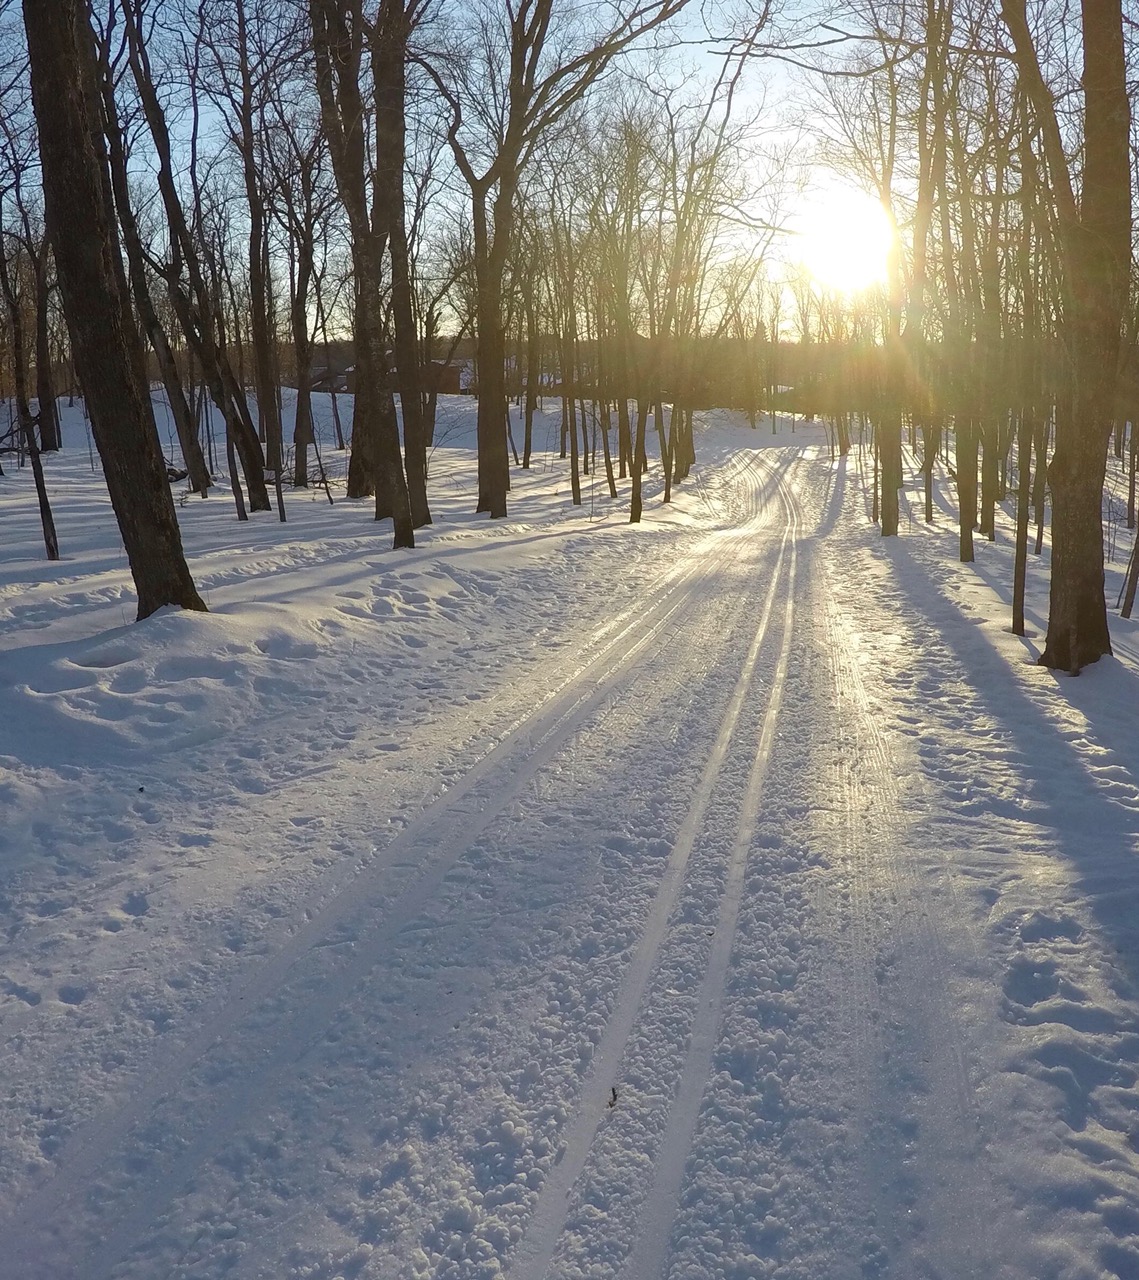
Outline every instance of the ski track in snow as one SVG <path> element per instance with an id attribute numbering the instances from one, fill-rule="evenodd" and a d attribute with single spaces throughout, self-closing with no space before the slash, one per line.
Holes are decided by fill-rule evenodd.
<path id="1" fill-rule="evenodd" d="M 0 620 L 13 639 L 0 698 L 0 785 L 12 818 L 1 838 L 0 1068 L 11 1085 L 0 1128 L 0 1276 L 7 1280 L 268 1280 L 563 1278 L 779 1280 L 1129 1280 L 1139 1274 L 1139 937 L 1134 865 L 1139 829 L 1134 631 L 1121 625 L 1119 653 L 1072 682 L 1028 665 L 1036 650 L 1004 629 L 1006 548 L 979 545 L 976 566 L 953 565 L 947 521 L 884 542 L 868 526 L 857 457 L 828 461 L 817 427 L 777 438 L 718 424 L 702 428 L 699 470 L 660 525 L 575 529 L 548 462 L 521 478 L 536 515 L 493 526 L 440 522 L 415 554 L 384 552 L 382 535 L 349 535 L 316 503 L 286 530 L 220 524 L 215 502 L 182 515 L 213 612 L 126 626 L 122 563 L 77 529 L 107 516 L 77 480 L 71 561 L 52 570 L 18 559 L 0 583 Z M 435 458 L 436 489 L 463 503 L 469 464 L 458 405 L 451 448 Z"/>
<path id="2" fill-rule="evenodd" d="M 755 666 L 781 585 L 786 596 L 782 642 L 740 824 L 704 979 L 697 996 L 697 1014 L 689 1036 L 690 1054 L 657 1157 L 658 1180 L 650 1193 L 642 1252 L 651 1251 L 666 1240 L 706 1070 L 705 1051 L 710 1051 L 741 893 L 739 865 L 754 833 L 755 809 L 786 672 L 795 554 L 791 503 L 783 499 L 789 522 L 770 580 L 763 613 L 708 760 L 673 845 L 669 863 L 616 1004 L 584 1082 L 573 1127 L 567 1133 L 558 1154 L 557 1167 L 547 1181 L 509 1275 L 544 1275 L 565 1226 L 566 1199 L 589 1154 L 606 1110 L 606 1098 L 616 1087 L 608 1082 L 621 1077 L 617 1062 L 628 1040 L 683 883 L 683 877 L 732 742 L 743 705 L 752 690 Z M 661 1259 L 641 1263 L 636 1257 L 625 1268 L 626 1274 L 659 1274 Z M 790 558 L 786 584 L 782 582 L 783 564 Z M 614 1092 L 608 1100 L 615 1106 L 619 1096 Z"/>
<path id="3" fill-rule="evenodd" d="M 101 1274 L 144 1224 L 159 1214 L 170 1187 L 175 1186 L 230 1134 L 252 1103 L 297 1056 L 297 1046 L 313 1045 L 344 999 L 390 947 L 393 937 L 424 909 L 456 863 L 577 732 L 619 681 L 632 677 L 634 665 L 650 645 L 667 646 L 671 616 L 687 601 L 660 594 L 652 606 L 604 641 L 594 659 L 574 672 L 564 691 L 515 729 L 440 799 L 399 834 L 324 907 L 304 909 L 305 923 L 244 983 L 227 991 L 223 1008 L 194 1028 L 194 1038 L 154 1065 L 149 1086 L 133 1087 L 128 1105 L 77 1136 L 67 1171 L 53 1180 L 27 1213 L 32 1219 L 53 1224 L 75 1212 L 75 1188 L 85 1192 L 115 1137 L 144 1121 L 152 1126 L 171 1079 L 184 1078 L 212 1046 L 240 1040 L 241 1056 L 256 1064 L 256 1073 L 243 1074 L 228 1064 L 210 1074 L 207 1102 L 194 1098 L 198 1115 L 187 1127 L 200 1127 L 203 1105 L 210 1123 L 170 1165 L 162 1165 L 160 1186 L 142 1197 L 131 1187 L 131 1207 L 123 1224 L 108 1231 L 108 1203 L 100 1203 L 98 1230 L 102 1242 L 88 1256 L 92 1275 Z M 341 946 L 352 943 L 350 963 L 332 974 L 320 973 L 317 1000 L 290 1002 L 261 1028 L 256 1010 L 281 1001 L 286 989 L 315 987 L 319 979 L 294 972 L 299 963 L 320 957 L 320 948 Z M 703 559 L 692 559 L 674 591 L 690 589 L 695 576 L 707 577 L 712 567 Z M 407 867 L 415 878 L 402 892 L 394 892 L 387 880 Z M 146 1143 L 155 1144 L 154 1130 L 147 1131 Z"/>

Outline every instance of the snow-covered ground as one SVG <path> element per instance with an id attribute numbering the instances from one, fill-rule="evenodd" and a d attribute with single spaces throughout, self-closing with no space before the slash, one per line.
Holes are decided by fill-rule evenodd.
<path id="1" fill-rule="evenodd" d="M 64 560 L 44 562 L 28 473 L 0 479 L 0 1276 L 5 1280 L 308 1280 L 495 1277 L 1074 1280 L 1139 1277 L 1139 648 L 1132 625 L 1114 621 L 1117 654 L 1070 680 L 1033 665 L 1043 628 L 1044 570 L 1031 566 L 1032 637 L 1010 635 L 1008 529 L 960 567 L 948 489 L 928 529 L 914 488 L 896 541 L 872 529 L 858 456 L 832 462 L 819 427 L 752 431 L 723 412 L 703 416 L 695 476 L 662 508 L 654 469 L 644 524 L 587 482 L 585 507 L 571 507 L 565 465 L 542 449 L 530 474 L 516 471 L 507 522 L 473 518 L 472 401 L 445 400 L 430 492 L 437 523 L 398 553 L 365 504 L 292 494 L 284 527 L 269 513 L 239 525 L 224 494 L 179 510 L 192 569 L 211 613 L 162 613 L 135 625 L 128 571 L 75 414 L 64 453 L 46 460 Z"/>

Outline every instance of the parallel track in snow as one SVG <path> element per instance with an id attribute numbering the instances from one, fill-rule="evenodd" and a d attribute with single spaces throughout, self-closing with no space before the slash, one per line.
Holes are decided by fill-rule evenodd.
<path id="1" fill-rule="evenodd" d="M 349 876 L 333 872 L 320 884 L 296 918 L 296 928 L 265 961 L 251 968 L 170 1047 L 159 1052 L 140 1070 L 127 1101 L 94 1117 L 72 1134 L 60 1154 L 57 1173 L 15 1207 L 0 1224 L 7 1256 L 20 1259 L 22 1280 L 47 1280 L 74 1273 L 82 1250 L 83 1276 L 107 1276 L 162 1214 L 189 1177 L 218 1149 L 250 1110 L 258 1108 L 297 1059 L 297 1045 L 313 1045 L 352 991 L 389 950 L 396 935 L 433 899 L 443 881 L 475 841 L 516 802 L 607 702 L 635 681 L 638 663 L 682 624 L 692 589 L 703 575 L 731 564 L 764 511 L 764 482 L 779 489 L 778 476 L 748 472 L 746 523 L 707 542 L 705 554 L 684 561 L 664 579 L 648 606 L 639 603 L 599 633 L 562 684 L 536 710 L 518 722 L 466 774 Z M 210 1093 L 209 1111 L 187 1123 L 178 1109 L 178 1084 L 205 1064 L 216 1046 L 239 1039 L 244 1060 L 258 1063 L 255 1074 L 221 1079 Z M 140 1133 L 174 1128 L 173 1139 L 142 1178 L 128 1174 L 132 1145 Z M 328 951 L 349 921 L 371 920 L 349 956 L 329 962 Z M 97 1211 L 99 1245 L 80 1239 L 76 1225 L 93 1212 L 87 1195 L 97 1183 L 103 1200 Z M 766 612 L 775 606 L 775 583 Z"/>
<path id="2" fill-rule="evenodd" d="M 699 989 L 696 1020 L 692 1028 L 687 1057 L 670 1116 L 634 1252 L 624 1268 L 625 1280 L 658 1280 L 665 1272 L 671 1225 L 678 1206 L 688 1153 L 691 1148 L 705 1087 L 710 1076 L 732 951 L 744 893 L 744 881 L 771 760 L 789 667 L 795 605 L 799 526 L 798 510 L 789 494 L 783 493 L 788 522 L 785 545 L 788 559 L 778 626 L 780 633 L 779 648 L 759 737 L 740 810 L 736 835 L 731 850 L 727 877 L 707 967 Z M 765 612 L 765 629 L 771 617 Z M 771 604 L 775 602 L 774 583 Z"/>
<path id="3" fill-rule="evenodd" d="M 670 1109 L 666 1131 L 656 1157 L 654 1179 L 642 1211 L 639 1240 L 621 1275 L 658 1280 L 663 1271 L 671 1226 L 712 1057 L 743 892 L 743 882 L 778 722 L 791 647 L 799 529 L 797 508 L 787 487 L 779 478 L 777 489 L 787 520 L 760 621 L 672 852 L 606 1029 L 591 1062 L 557 1162 L 546 1181 L 525 1236 L 513 1255 L 507 1273 L 509 1280 L 539 1280 L 546 1275 L 564 1231 L 571 1193 L 585 1166 L 605 1114 L 610 1089 L 641 1008 L 684 883 L 684 877 L 721 772 L 738 732 L 742 712 L 753 691 L 756 665 L 774 622 L 778 635 L 778 653 L 755 754 L 740 809 L 711 949 L 699 988 L 696 1015 L 677 1093 Z"/>

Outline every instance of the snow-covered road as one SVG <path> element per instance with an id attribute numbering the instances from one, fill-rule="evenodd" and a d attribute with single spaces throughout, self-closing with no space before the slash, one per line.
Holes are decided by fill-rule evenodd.
<path id="1" fill-rule="evenodd" d="M 379 537 L 329 537 L 315 504 L 282 550 L 192 507 L 183 519 L 213 611 L 68 634 L 61 608 L 114 609 L 121 565 L 96 563 L 81 582 L 30 585 L 14 573 L 0 603 L 11 632 L 0 747 L 13 823 L 5 839 L 0 1018 L 0 1275 L 6 1280 L 148 1280 L 546 1277 L 1025 1280 L 1139 1276 L 1139 1030 L 1132 884 L 1139 800 L 1122 705 L 1137 687 L 1134 670 L 1116 662 L 1058 686 L 1001 627 L 973 571 L 945 568 L 932 535 L 885 547 L 867 529 L 854 461 L 830 464 L 814 433 L 771 439 L 721 427 L 705 433 L 701 480 L 658 527 L 583 529 L 534 477 L 544 519 L 510 528 L 439 526 L 423 552 L 388 554 Z"/>

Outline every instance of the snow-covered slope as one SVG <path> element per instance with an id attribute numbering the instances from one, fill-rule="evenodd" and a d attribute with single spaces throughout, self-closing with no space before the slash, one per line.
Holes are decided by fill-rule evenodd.
<path id="1" fill-rule="evenodd" d="M 704 415 L 697 473 L 663 509 L 654 480 L 643 526 L 587 482 L 585 508 L 571 507 L 564 465 L 541 449 L 532 473 L 515 472 L 509 521 L 473 518 L 472 402 L 446 401 L 430 490 L 436 522 L 413 551 L 393 553 L 365 504 L 292 496 L 285 527 L 269 514 L 238 525 L 225 497 L 186 501 L 178 515 L 209 615 L 166 612 L 135 625 L 126 568 L 76 420 L 65 453 L 47 461 L 65 560 L 42 562 L 27 476 L 1 479 L 0 920 L 0 1278 L 253 1277 L 798 1277 L 1129 1277 L 1139 1275 L 1139 1031 L 1134 889 L 1139 806 L 1135 633 L 1120 623 L 1118 653 L 1071 681 L 1031 665 L 1039 640 L 1007 632 L 1008 546 L 980 544 L 976 566 L 957 566 L 948 515 L 884 543 L 868 523 L 858 456 L 832 462 L 819 427 L 750 430 L 725 413 Z"/>

